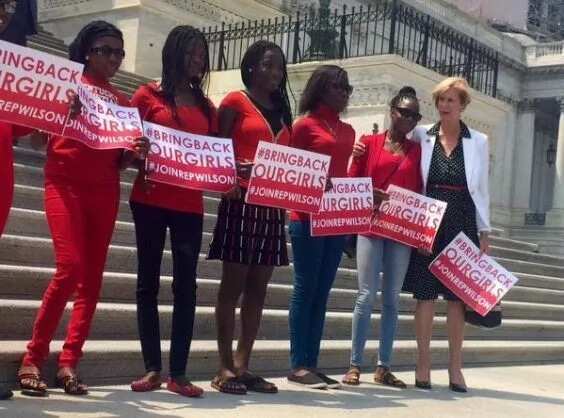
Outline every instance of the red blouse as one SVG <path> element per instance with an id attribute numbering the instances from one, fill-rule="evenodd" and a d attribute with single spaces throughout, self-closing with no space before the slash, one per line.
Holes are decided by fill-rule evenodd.
<path id="1" fill-rule="evenodd" d="M 139 87 L 132 99 L 132 104 L 138 108 L 142 119 L 170 128 L 201 135 L 211 135 L 217 133 L 217 114 L 215 106 L 210 101 L 211 115 L 210 121 L 198 106 L 177 106 L 175 119 L 172 108 L 159 93 L 159 87 L 154 83 Z M 136 202 L 168 209 L 199 214 L 203 214 L 203 191 L 182 188 L 157 182 L 146 183 L 144 177 L 144 170 L 140 170 L 131 194 L 130 200 Z"/>
<path id="2" fill-rule="evenodd" d="M 235 160 L 241 162 L 254 160 L 255 154 L 259 141 L 267 141 L 277 143 L 283 145 L 288 145 L 290 141 L 290 131 L 284 124 L 282 128 L 275 136 L 269 124 L 260 111 L 243 91 L 236 91 L 229 94 L 221 101 L 220 108 L 229 108 L 237 113 L 231 135 L 234 146 Z M 248 182 L 242 179 L 238 179 L 241 186 L 246 187 Z"/>
<path id="3" fill-rule="evenodd" d="M 392 184 L 412 191 L 417 193 L 421 193 L 423 185 L 420 169 L 421 149 L 419 144 L 405 139 L 406 146 L 405 155 L 395 155 L 384 149 L 384 145 L 387 131 L 381 134 L 364 136 L 360 139 L 366 146 L 366 152 L 360 157 L 353 158 L 349 171 L 349 176 L 354 177 L 372 177 L 373 187 L 385 190 Z M 371 236 L 373 234 L 364 234 Z"/>
<path id="4" fill-rule="evenodd" d="M 328 106 L 320 105 L 317 110 L 298 120 L 294 125 L 292 130 L 291 145 L 298 148 L 331 156 L 328 177 L 346 177 L 348 161 L 351 154 L 355 138 L 355 132 L 351 125 L 340 120 L 338 114 Z M 290 215 L 290 220 L 305 221 L 309 221 L 309 214 L 300 212 L 292 211 Z"/>
<path id="5" fill-rule="evenodd" d="M 67 182 L 78 182 L 88 184 L 114 184 L 119 182 L 119 163 L 123 150 L 119 149 L 103 150 L 95 150 L 75 140 L 59 136 L 51 136 L 48 143 L 47 152 L 47 159 L 45 167 L 45 174 L 46 180 L 55 180 Z M 130 106 L 129 98 L 110 85 L 109 81 L 97 79 L 85 74 L 81 77 L 83 83 L 90 86 L 92 90 L 104 100 L 124 106 Z"/>

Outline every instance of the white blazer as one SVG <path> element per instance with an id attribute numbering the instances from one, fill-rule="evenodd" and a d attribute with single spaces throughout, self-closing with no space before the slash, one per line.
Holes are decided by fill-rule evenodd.
<path id="1" fill-rule="evenodd" d="M 475 130 L 469 129 L 470 137 L 463 137 L 463 148 L 466 178 L 469 191 L 476 208 L 476 219 L 478 231 L 482 232 L 491 232 L 490 217 L 489 174 L 489 151 L 488 140 L 486 135 Z M 435 134 L 428 134 L 428 131 L 435 125 L 422 125 L 416 127 L 413 132 L 412 140 L 419 142 L 421 146 L 421 171 L 423 182 L 423 193 L 425 194 L 432 155 L 436 139 Z"/>

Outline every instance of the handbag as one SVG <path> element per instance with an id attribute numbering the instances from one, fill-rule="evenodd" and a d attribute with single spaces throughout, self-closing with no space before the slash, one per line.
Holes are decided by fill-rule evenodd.
<path id="1" fill-rule="evenodd" d="M 470 308 L 466 305 L 465 316 L 465 322 L 471 325 L 482 328 L 487 329 L 492 329 L 501 326 L 502 322 L 502 313 L 501 304 L 499 303 L 484 316 L 481 315 Z"/>

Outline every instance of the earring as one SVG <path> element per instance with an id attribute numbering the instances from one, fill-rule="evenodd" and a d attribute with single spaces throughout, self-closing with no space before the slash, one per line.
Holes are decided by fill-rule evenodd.
<path id="1" fill-rule="evenodd" d="M 254 72 L 253 71 L 253 68 L 249 68 L 248 71 L 250 73 Z"/>
<path id="2" fill-rule="evenodd" d="M 89 55 L 85 56 L 85 60 L 89 61 L 87 60 L 89 60 L 89 56 L 87 56 Z"/>

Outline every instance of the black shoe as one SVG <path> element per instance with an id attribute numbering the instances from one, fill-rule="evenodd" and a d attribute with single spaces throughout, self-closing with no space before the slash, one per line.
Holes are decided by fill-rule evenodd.
<path id="1" fill-rule="evenodd" d="M 458 384 L 457 384 L 450 382 L 449 385 L 449 389 L 454 392 L 461 393 L 467 393 L 467 389 L 465 386 Z"/>
<path id="2" fill-rule="evenodd" d="M 297 376 L 292 374 L 287 377 L 288 382 L 290 383 L 299 385 L 315 389 L 325 389 L 328 387 L 326 382 L 321 379 L 320 377 L 315 374 L 310 372 L 302 376 Z"/>
<path id="3" fill-rule="evenodd" d="M 13 393 L 11 390 L 4 386 L 0 386 L 0 400 L 7 400 L 13 397 Z"/>
<path id="4" fill-rule="evenodd" d="M 420 388 L 418 389 L 430 390 L 432 389 L 432 385 L 431 385 L 430 381 L 420 381 L 416 379 L 415 382 L 415 387 Z"/>
<path id="5" fill-rule="evenodd" d="M 326 383 L 328 389 L 340 389 L 341 385 L 338 381 L 333 379 L 322 373 L 318 372 L 314 373 L 324 382 Z"/>

